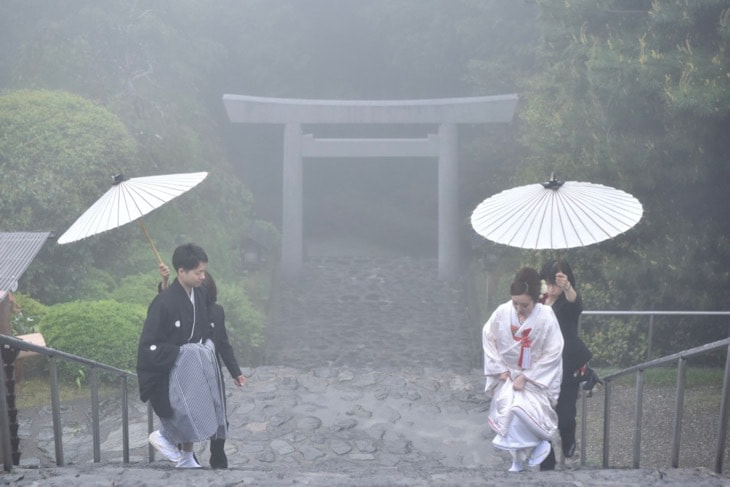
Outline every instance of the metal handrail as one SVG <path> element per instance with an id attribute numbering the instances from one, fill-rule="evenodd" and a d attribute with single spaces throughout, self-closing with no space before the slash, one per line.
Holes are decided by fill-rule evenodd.
<path id="1" fill-rule="evenodd" d="M 98 370 L 104 371 L 121 378 L 122 398 L 122 427 L 123 463 L 129 463 L 129 427 L 128 404 L 128 378 L 137 379 L 136 374 L 105 364 L 58 350 L 30 343 L 20 339 L 6 335 L 0 335 L 0 345 L 4 349 L 24 350 L 44 355 L 48 358 L 50 368 L 52 414 L 56 463 L 59 467 L 64 465 L 57 364 L 58 358 L 86 365 L 91 369 L 90 387 L 91 391 L 92 415 L 93 461 L 98 464 L 101 460 L 98 383 Z M 9 473 L 12 469 L 12 465 L 8 409 L 6 401 L 6 391 L 4 378 L 0 377 L 0 431 L 2 435 L 2 446 L 4 469 Z M 153 413 L 148 402 L 147 414 L 148 418 L 148 430 L 152 428 Z M 149 460 L 152 461 L 152 453 Z"/>
<path id="2" fill-rule="evenodd" d="M 653 349 L 654 327 L 654 316 L 730 316 L 730 311 L 668 311 L 654 310 L 646 311 L 624 310 L 583 310 L 581 317 L 590 316 L 649 316 L 647 335 L 647 343 L 646 358 L 648 362 L 625 369 L 620 373 L 637 371 L 637 400 L 635 414 L 637 427 L 634 444 L 634 453 L 633 464 L 638 466 L 638 445 L 640 441 L 640 426 L 642 410 L 642 405 L 639 400 L 643 385 L 643 371 L 654 361 L 650 361 Z M 585 419 L 587 415 L 587 398 L 583 396 L 581 411 L 581 464 L 585 464 L 586 456 L 587 428 Z M 611 418 L 604 418 L 604 434 L 608 433 Z M 678 444 L 672 447 L 676 450 L 676 455 L 673 450 L 673 457 L 678 456 Z M 583 319 L 579 319 L 579 331 L 582 326 Z M 606 389 L 606 397 L 610 397 L 610 389 Z M 726 369 L 726 381 L 730 380 Z M 683 361 L 680 361 L 680 368 L 684 367 Z M 676 358 L 678 354 L 668 356 Z M 681 410 L 677 408 L 677 413 L 681 414 Z M 678 463 L 673 459 L 673 464 Z M 678 396 L 677 401 L 681 400 Z"/>
<path id="3" fill-rule="evenodd" d="M 618 378 L 636 372 L 636 399 L 634 439 L 633 444 L 633 468 L 639 468 L 639 464 L 641 441 L 641 427 L 643 400 L 643 375 L 646 370 L 676 362 L 678 366 L 675 400 L 675 416 L 672 440 L 671 457 L 671 466 L 676 469 L 679 464 L 680 436 L 684 402 L 684 394 L 686 379 L 686 362 L 688 358 L 706 353 L 721 348 L 727 348 L 726 362 L 723 383 L 722 397 L 719 416 L 720 420 L 716 446 L 714 471 L 722 474 L 728 424 L 727 415 L 730 403 L 730 338 L 721 340 L 632 366 L 610 374 L 603 377 L 604 385 L 604 403 L 603 444 L 602 464 L 604 468 L 609 468 L 609 442 L 610 420 L 611 382 Z M 582 422 L 581 463 L 585 464 L 586 397 L 583 395 Z"/>
<path id="4" fill-rule="evenodd" d="M 715 316 L 726 316 L 730 315 L 730 311 L 663 311 L 655 310 L 645 311 L 623 310 L 584 310 L 583 315 L 658 315 L 681 316 L 702 316 L 706 315 Z"/>

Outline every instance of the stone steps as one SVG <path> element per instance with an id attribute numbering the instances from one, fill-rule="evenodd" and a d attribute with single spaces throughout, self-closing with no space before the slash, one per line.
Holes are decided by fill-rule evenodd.
<path id="1" fill-rule="evenodd" d="M 306 369 L 322 366 L 345 366 L 370 368 L 387 367 L 434 367 L 465 372 L 479 366 L 474 353 L 474 340 L 480 340 L 479 330 L 470 329 L 463 291 L 458 283 L 441 281 L 437 274 L 437 262 L 432 259 L 417 259 L 406 257 L 323 257 L 306 261 L 299 279 L 280 283 L 278 298 L 272 307 L 272 318 L 268 328 L 265 361 L 266 365 L 283 365 Z"/>

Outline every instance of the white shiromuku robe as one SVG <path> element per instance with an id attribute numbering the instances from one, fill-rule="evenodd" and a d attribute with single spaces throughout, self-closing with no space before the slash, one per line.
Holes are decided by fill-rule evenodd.
<path id="1" fill-rule="evenodd" d="M 492 396 L 488 418 L 489 424 L 497 434 L 493 442 L 496 447 L 509 450 L 517 450 L 534 447 L 542 440 L 550 440 L 557 431 L 557 417 L 554 407 L 557 403 L 562 375 L 562 358 L 563 340 L 558 321 L 551 307 L 536 303 L 532 312 L 523 324 L 519 323 L 517 313 L 511 301 L 498 306 L 483 328 L 484 372 L 487 378 L 485 391 Z M 523 391 L 514 391 L 512 380 L 500 381 L 499 375 L 508 370 L 512 379 L 523 374 L 527 380 Z"/>

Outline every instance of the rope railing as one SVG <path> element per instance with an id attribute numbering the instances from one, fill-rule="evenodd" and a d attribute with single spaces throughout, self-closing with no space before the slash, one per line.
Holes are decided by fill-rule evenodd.
<path id="1" fill-rule="evenodd" d="M 58 373 L 58 359 L 74 362 L 88 367 L 91 371 L 90 382 L 92 417 L 93 459 L 95 463 L 101 462 L 98 374 L 101 370 L 121 379 L 122 441 L 123 463 L 129 463 L 129 419 L 128 412 L 129 402 L 128 379 L 136 379 L 136 374 L 86 358 L 24 341 L 7 335 L 0 335 L 0 347 L 6 379 L 0 378 L 0 431 L 2 438 L 1 448 L 5 472 L 11 472 L 12 466 L 18 464 L 20 453 L 18 449 L 17 423 L 11 423 L 11 416 L 17 415 L 14 390 L 14 373 L 15 361 L 20 351 L 27 351 L 46 356 L 49 360 L 50 378 L 50 390 L 56 464 L 61 467 L 64 463 Z M 151 432 L 153 415 L 148 403 L 148 428 Z M 11 429 L 15 429 L 15 434 L 11 434 Z M 150 450 L 150 461 L 153 454 Z"/>

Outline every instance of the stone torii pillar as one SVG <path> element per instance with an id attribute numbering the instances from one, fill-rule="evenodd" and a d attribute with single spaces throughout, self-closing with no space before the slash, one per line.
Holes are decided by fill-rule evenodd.
<path id="1" fill-rule="evenodd" d="M 507 123 L 512 120 L 518 99 L 515 94 L 494 96 L 422 100 L 381 101 L 284 99 L 225 94 L 222 99 L 231 123 L 284 124 L 282 247 L 281 268 L 285 276 L 294 277 L 300 272 L 303 260 L 303 158 L 309 157 L 437 157 L 439 210 L 438 219 L 438 245 L 439 277 L 447 279 L 458 277 L 460 263 L 458 168 L 458 124 L 495 123 Z M 430 134 L 425 138 L 400 139 L 396 138 L 368 139 L 318 139 L 302 131 L 302 124 L 437 124 L 438 135 Z"/>

